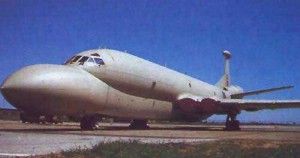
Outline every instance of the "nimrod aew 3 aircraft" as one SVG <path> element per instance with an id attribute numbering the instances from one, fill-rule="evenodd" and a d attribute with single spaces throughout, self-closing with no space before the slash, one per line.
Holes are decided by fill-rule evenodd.
<path id="1" fill-rule="evenodd" d="M 16 72 L 7 78 L 1 86 L 1 91 L 6 100 L 18 109 L 22 110 L 29 116 L 61 116 L 63 115 L 80 117 L 80 125 L 83 130 L 91 130 L 95 128 L 99 117 L 123 118 L 132 120 L 130 127 L 135 128 L 147 128 L 147 120 L 192 121 L 199 121 L 207 118 L 215 114 L 222 114 L 227 115 L 225 130 L 240 130 L 239 121 L 235 118 L 242 110 L 247 111 L 255 111 L 263 109 L 292 108 L 300 108 L 300 100 L 243 100 L 242 98 L 246 96 L 279 90 L 291 88 L 290 86 L 247 92 L 243 92 L 242 88 L 230 84 L 229 67 L 229 61 L 231 54 L 227 51 L 222 52 L 225 58 L 225 74 L 216 85 L 212 85 L 186 75 L 148 61 L 124 52 L 106 49 L 100 49 L 98 50 L 91 50 L 80 53 L 70 59 L 63 65 L 51 65 L 47 64 L 28 66 Z"/>

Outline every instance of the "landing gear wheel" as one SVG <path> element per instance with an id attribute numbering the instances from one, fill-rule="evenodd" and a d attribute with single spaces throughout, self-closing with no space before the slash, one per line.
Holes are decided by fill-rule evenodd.
<path id="1" fill-rule="evenodd" d="M 130 124 L 129 128 L 134 129 L 149 129 L 149 125 L 148 127 L 147 123 L 149 121 L 145 120 L 139 120 L 133 119 Z"/>
<path id="2" fill-rule="evenodd" d="M 225 127 L 223 130 L 228 131 L 239 131 L 241 130 L 239 126 L 240 124 L 241 123 L 237 120 L 236 119 L 237 114 L 235 113 L 230 113 L 232 114 L 228 114 L 227 117 Z"/>
<path id="3" fill-rule="evenodd" d="M 49 123 L 53 123 L 54 122 L 53 117 L 54 116 L 49 115 L 51 116 L 45 116 L 45 121 Z"/>
<path id="4" fill-rule="evenodd" d="M 84 116 L 81 118 L 80 125 L 81 129 L 84 130 L 93 130 L 97 129 L 97 125 L 96 125 L 98 121 L 97 117 L 95 116 Z"/>
<path id="5" fill-rule="evenodd" d="M 22 123 L 24 123 L 28 122 L 28 119 L 27 119 L 25 114 L 23 112 L 21 113 L 20 114 L 20 119 Z"/>
<path id="6" fill-rule="evenodd" d="M 39 124 L 40 122 L 40 116 L 32 114 L 24 113 L 22 112 L 20 115 L 20 119 L 22 122 L 23 123 L 28 123 L 26 122 L 31 123 L 35 123 Z"/>

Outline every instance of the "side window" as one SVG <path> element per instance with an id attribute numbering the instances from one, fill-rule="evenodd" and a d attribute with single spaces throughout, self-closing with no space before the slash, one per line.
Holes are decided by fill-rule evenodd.
<path id="1" fill-rule="evenodd" d="M 100 58 L 94 58 L 94 59 L 96 63 L 96 64 L 100 65 L 104 65 L 104 61 Z"/>

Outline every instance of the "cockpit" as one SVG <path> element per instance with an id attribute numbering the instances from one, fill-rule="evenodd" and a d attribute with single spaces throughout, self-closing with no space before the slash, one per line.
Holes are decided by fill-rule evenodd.
<path id="1" fill-rule="evenodd" d="M 95 53 L 89 55 L 88 56 L 86 55 L 80 55 L 74 56 L 64 63 L 64 65 L 72 64 L 85 65 L 95 65 L 95 64 L 99 66 L 104 65 L 105 65 L 104 61 L 103 60 L 99 54 Z"/>

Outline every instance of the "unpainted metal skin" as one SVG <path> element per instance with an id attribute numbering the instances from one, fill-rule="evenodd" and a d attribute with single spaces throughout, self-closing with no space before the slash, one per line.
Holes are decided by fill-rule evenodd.
<path id="1" fill-rule="evenodd" d="M 117 118 L 134 119 L 130 127 L 136 127 L 147 128 L 147 120 L 166 120 L 189 121 L 199 121 L 207 118 L 214 114 L 227 114 L 226 130 L 239 130 L 239 123 L 236 119 L 236 115 L 242 110 L 251 111 L 256 111 L 262 109 L 289 108 L 300 108 L 300 101 L 296 100 L 281 101 L 255 100 L 241 100 L 244 96 L 291 88 L 291 86 L 268 89 L 249 92 L 245 92 L 238 86 L 230 85 L 229 70 L 229 60 L 232 56 L 228 51 L 224 51 L 225 61 L 225 74 L 216 85 L 212 85 L 191 77 L 124 52 L 106 49 L 100 49 L 98 50 L 91 50 L 80 53 L 68 60 L 64 65 L 52 65 L 48 64 L 28 66 L 16 72 L 7 78 L 3 83 L 1 87 L 1 91 L 6 100 L 17 108 L 22 110 L 31 115 L 44 116 L 62 115 L 73 116 L 81 116 L 81 129 L 94 129 L 96 121 L 96 116 L 103 116 Z"/>

